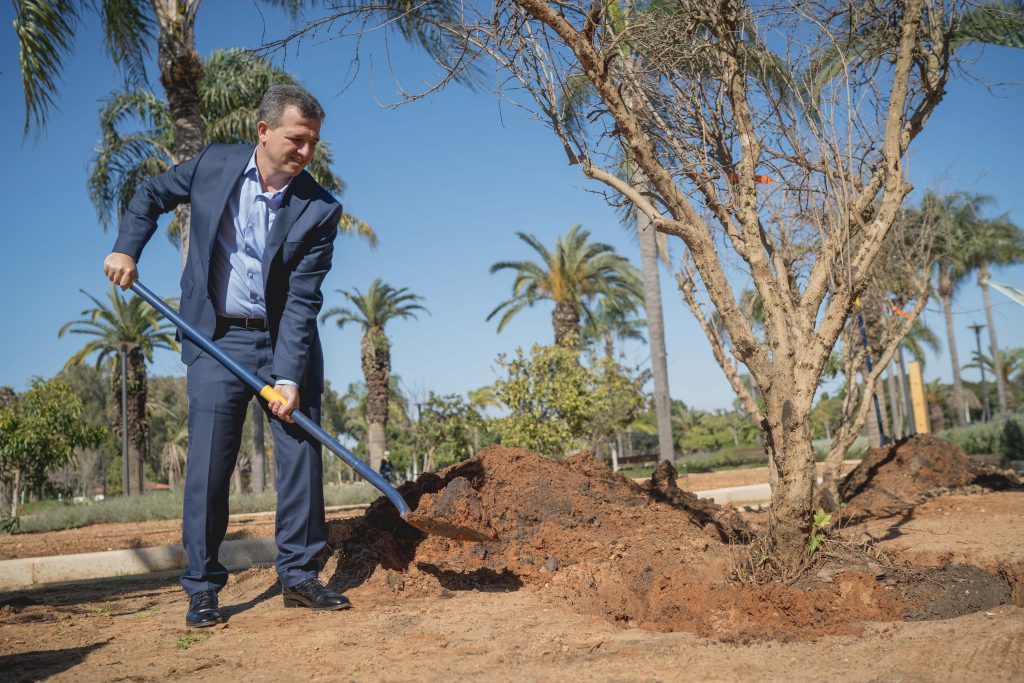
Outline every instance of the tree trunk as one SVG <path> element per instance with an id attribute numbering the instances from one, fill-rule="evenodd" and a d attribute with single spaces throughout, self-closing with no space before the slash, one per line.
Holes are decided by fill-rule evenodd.
<path id="1" fill-rule="evenodd" d="M 236 462 L 236 466 L 234 469 L 232 476 L 232 491 L 237 495 L 242 494 L 243 490 L 242 465 L 242 459 L 239 457 Z"/>
<path id="2" fill-rule="evenodd" d="M 367 447 L 370 459 L 369 463 L 372 469 L 377 473 L 383 458 L 383 454 L 386 449 L 386 426 L 378 422 L 369 422 L 367 430 Z"/>
<path id="3" fill-rule="evenodd" d="M 895 366 L 895 362 L 890 362 L 886 372 L 887 376 L 886 385 L 888 396 L 891 432 L 889 436 L 894 440 L 903 436 L 904 426 L 903 413 L 901 408 L 900 395 L 898 391 L 896 380 Z"/>
<path id="4" fill-rule="evenodd" d="M 642 275 L 654 388 L 654 403 L 659 439 L 659 459 L 675 463 L 672 434 L 670 396 L 667 372 L 667 358 L 659 276 L 656 232 L 648 216 L 641 211 L 637 211 L 637 227 L 640 246 Z"/>
<path id="5" fill-rule="evenodd" d="M 251 406 L 252 430 L 252 461 L 251 488 L 253 493 L 263 493 L 266 483 L 266 452 L 264 440 L 264 413 L 258 398 L 254 396 Z"/>
<path id="6" fill-rule="evenodd" d="M 194 27 L 195 3 L 176 0 L 155 0 L 154 6 L 159 26 L 157 62 L 160 73 L 160 80 L 167 98 L 174 136 L 174 161 L 179 162 L 193 158 L 201 151 L 205 143 L 205 135 L 198 86 L 203 77 L 203 67 L 195 46 Z M 180 234 L 183 269 L 188 256 L 190 209 L 186 206 L 179 208 Z"/>
<path id="7" fill-rule="evenodd" d="M 1003 360 L 1000 356 L 988 285 L 989 274 L 989 268 L 987 263 L 982 263 L 979 269 L 978 282 L 981 288 L 989 333 L 990 352 L 996 377 L 998 407 L 999 413 L 1004 414 L 1008 412 L 1009 402 L 1008 398 L 1009 394 L 1003 371 Z"/>
<path id="8" fill-rule="evenodd" d="M 875 396 L 870 399 L 872 403 L 870 417 L 868 421 L 868 435 L 870 446 L 874 448 L 880 447 L 884 442 L 887 430 L 888 418 L 886 407 L 886 397 L 883 383 L 880 382 L 876 384 Z M 864 373 L 866 378 L 867 372 Z"/>
<path id="9" fill-rule="evenodd" d="M 953 381 L 953 400 L 957 425 L 962 427 L 970 421 L 966 399 L 961 378 L 955 335 L 952 313 L 952 295 L 950 291 L 940 291 L 940 297 L 943 306 L 951 364 Z"/>
<path id="10" fill-rule="evenodd" d="M 784 574 L 802 565 L 806 555 L 811 522 L 810 515 L 815 478 L 815 467 L 810 420 L 810 401 L 803 397 L 798 397 L 795 382 L 782 382 L 781 378 L 765 390 L 765 422 L 769 463 L 769 480 L 772 496 L 769 523 L 769 534 L 774 554 L 773 560 Z"/>
<path id="11" fill-rule="evenodd" d="M 907 375 L 902 344 L 898 349 L 896 359 L 898 371 L 897 380 L 899 395 L 902 405 L 902 409 L 904 416 L 904 437 L 915 434 L 917 430 L 916 427 L 912 403 L 907 386 Z"/>
<path id="12" fill-rule="evenodd" d="M 371 467 L 376 473 L 379 469 L 387 443 L 386 431 L 388 418 L 388 389 L 390 369 L 390 359 L 389 340 L 380 328 L 371 328 L 363 334 L 361 341 L 361 354 L 362 368 L 367 387 L 367 395 L 365 409 L 365 418 L 368 424 L 367 441 Z"/>
<path id="13" fill-rule="evenodd" d="M 552 321 L 556 344 L 562 346 L 568 344 L 568 339 L 573 338 L 579 343 L 580 335 L 580 319 L 578 305 L 574 302 L 558 301 L 552 314 Z"/>
<path id="14" fill-rule="evenodd" d="M 145 465 L 148 454 L 148 419 L 146 415 L 147 381 L 145 359 L 139 347 L 128 349 L 126 366 L 127 374 L 127 429 L 128 441 L 127 480 L 123 482 L 124 495 L 131 496 L 144 493 Z M 110 411 L 115 433 L 120 439 L 123 430 L 121 410 L 121 355 L 117 354 L 111 381 L 114 399 L 111 403 Z"/>
<path id="15" fill-rule="evenodd" d="M 18 514 L 18 507 L 20 498 L 21 484 L 21 468 L 15 469 L 12 485 L 11 496 L 10 516 L 13 518 L 17 518 Z"/>

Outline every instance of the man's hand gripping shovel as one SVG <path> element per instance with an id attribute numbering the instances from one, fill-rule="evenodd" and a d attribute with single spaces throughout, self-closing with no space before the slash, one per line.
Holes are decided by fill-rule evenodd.
<path id="1" fill-rule="evenodd" d="M 401 494 L 386 480 L 351 452 L 326 433 L 322 428 L 306 415 L 296 410 L 289 413 L 292 420 L 386 496 L 396 508 L 405 522 L 425 532 L 465 541 L 494 541 L 498 538 L 491 528 L 474 528 L 450 522 L 435 516 L 419 515 L 411 510 Z M 264 383 L 185 320 L 163 300 L 136 280 L 131 286 L 131 290 L 165 316 L 196 344 L 227 368 L 268 402 L 276 400 L 287 403 L 286 399 L 272 387 Z"/>

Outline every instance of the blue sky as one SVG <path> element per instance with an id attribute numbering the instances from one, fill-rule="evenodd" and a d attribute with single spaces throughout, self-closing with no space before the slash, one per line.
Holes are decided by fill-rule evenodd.
<path id="1" fill-rule="evenodd" d="M 551 343 L 550 305 L 524 312 L 499 335 L 485 316 L 510 293 L 511 274 L 487 274 L 495 261 L 533 257 L 530 249 L 514 237 L 516 230 L 534 233 L 548 244 L 577 222 L 639 263 L 638 248 L 600 198 L 583 190 L 588 186 L 548 130 L 486 89 L 475 94 L 458 86 L 397 110 L 380 106 L 395 99 L 395 82 L 381 63 L 365 55 L 358 77 L 345 89 L 353 43 L 343 40 L 310 40 L 288 56 L 284 66 L 323 101 L 328 113 L 321 136 L 332 143 L 337 171 L 346 182 L 345 208 L 372 224 L 381 238 L 376 251 L 355 240 L 338 239 L 333 269 L 324 285 L 328 306 L 341 303 L 334 289 L 366 288 L 375 277 L 423 295 L 432 315 L 395 323 L 388 329 L 393 341 L 392 366 L 412 394 L 464 392 L 494 381 L 496 355 L 538 342 Z M 65 69 L 58 105 L 41 137 L 22 140 L 23 103 L 11 4 L 0 4 L 0 145 L 12 153 L 0 168 L 6 224 L 0 233 L 8 292 L 0 303 L 5 332 L 0 342 L 0 384 L 23 390 L 31 377 L 54 375 L 83 340 L 58 337 L 57 330 L 89 304 L 79 288 L 103 297 L 107 287 L 100 267 L 115 238 L 99 227 L 85 187 L 87 165 L 98 136 L 97 103 L 120 83 L 101 47 L 102 37 L 92 16 L 85 20 Z M 972 79 L 957 79 L 910 157 L 910 175 L 917 188 L 964 189 L 996 196 L 999 208 L 1024 226 L 1022 183 L 1024 100 L 1021 88 L 989 91 L 984 84 L 1022 81 L 1024 51 L 990 50 L 978 54 Z M 672 396 L 702 409 L 729 408 L 734 398 L 694 321 L 683 307 L 670 271 L 661 271 Z M 201 5 L 197 25 L 197 46 L 204 56 L 216 48 L 251 47 L 285 34 L 290 19 L 258 3 L 225 1 Z M 340 330 L 323 328 L 327 378 L 338 387 L 361 379 L 357 328 Z M 164 296 L 176 296 L 179 264 L 176 250 L 158 232 L 139 263 L 143 282 Z M 980 293 L 972 281 L 956 300 L 956 325 L 962 364 L 975 342 L 966 325 L 984 321 Z M 1000 343 L 1004 347 L 1024 345 L 1024 309 L 993 292 Z M 407 88 L 429 75 L 422 55 L 393 42 L 393 60 Z M 159 375 L 184 372 L 175 354 L 160 353 L 152 370 Z M 926 368 L 926 378 L 951 376 L 945 348 Z M 998 270 L 993 278 L 1024 288 L 1024 266 Z M 925 316 L 928 323 L 944 337 L 941 312 L 934 302 Z M 647 363 L 645 347 L 628 348 L 629 363 Z"/>

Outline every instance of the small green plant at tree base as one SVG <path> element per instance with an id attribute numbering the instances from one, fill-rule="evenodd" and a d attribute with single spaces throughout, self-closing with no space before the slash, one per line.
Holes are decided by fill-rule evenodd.
<path id="1" fill-rule="evenodd" d="M 825 512 L 823 508 L 819 508 L 812 518 L 813 527 L 809 542 L 808 554 L 813 556 L 825 538 L 824 530 L 831 524 L 831 519 L 832 515 Z"/>
<path id="2" fill-rule="evenodd" d="M 189 632 L 176 641 L 175 648 L 179 650 L 187 650 L 194 644 L 205 641 L 210 637 L 206 634 L 193 633 Z"/>

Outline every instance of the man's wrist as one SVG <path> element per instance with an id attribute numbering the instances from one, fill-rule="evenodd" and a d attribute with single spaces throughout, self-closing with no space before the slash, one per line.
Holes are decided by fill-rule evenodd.
<path id="1" fill-rule="evenodd" d="M 275 379 L 275 385 L 280 385 L 298 387 L 298 383 L 295 382 L 289 379 L 281 378 Z"/>

